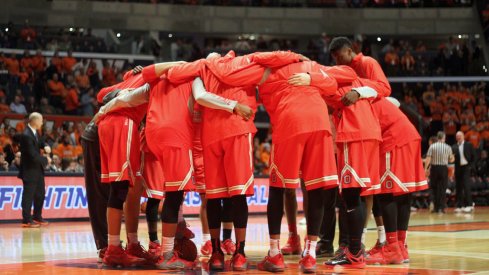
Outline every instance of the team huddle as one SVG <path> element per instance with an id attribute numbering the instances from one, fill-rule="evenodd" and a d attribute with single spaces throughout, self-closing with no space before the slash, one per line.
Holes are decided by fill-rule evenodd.
<path id="1" fill-rule="evenodd" d="M 399 102 L 390 97 L 391 88 L 380 66 L 374 59 L 353 52 L 350 41 L 342 36 L 331 41 L 330 50 L 337 66 L 323 66 L 299 54 L 284 51 L 262 52 L 237 57 L 232 51 L 223 56 L 213 53 L 206 58 L 189 63 L 183 62 L 159 63 L 127 72 L 122 82 L 101 90 L 96 98 L 103 106 L 87 128 L 97 129 L 100 147 L 91 152 L 84 144 L 85 154 L 100 162 L 101 187 L 87 188 L 91 221 L 98 249 L 104 249 L 99 258 L 108 266 L 151 265 L 159 269 L 192 269 L 196 261 L 184 255 L 177 244 L 193 237 L 182 217 L 182 203 L 186 192 L 197 191 L 202 198 L 201 213 L 203 241 L 200 251 L 202 256 L 210 257 L 207 262 L 209 270 L 224 270 L 224 254 L 233 255 L 230 261 L 232 270 L 243 271 L 248 269 L 245 247 L 248 212 L 247 197 L 253 195 L 253 140 L 256 130 L 253 120 L 257 105 L 257 96 L 270 116 L 272 137 L 267 215 L 270 238 L 269 253 L 256 265 L 259 270 L 281 273 L 286 267 L 279 242 L 286 190 L 305 186 L 307 234 L 299 263 L 300 270 L 307 273 L 316 271 L 316 250 L 325 208 L 339 189 L 346 211 L 342 214 L 347 226 L 339 229 L 347 236 L 347 246 L 325 264 L 331 267 L 338 265 L 353 268 L 364 268 L 366 264 L 397 264 L 409 261 L 406 239 L 410 209 L 410 193 L 428 188 L 421 159 L 421 138 L 406 116 L 399 109 Z M 375 247 L 366 252 L 362 245 L 365 226 L 373 208 L 377 224 L 386 226 Z M 148 251 L 140 245 L 137 234 L 141 195 L 148 198 L 145 208 L 150 241 Z M 107 235 L 97 234 L 95 221 L 106 206 Z M 106 188 L 103 208 L 90 206 L 91 197 L 103 192 Z M 123 215 L 127 233 L 127 247 L 121 247 L 120 233 Z M 159 207 L 161 199 L 162 240 L 158 240 L 157 228 Z M 230 241 L 229 223 L 234 226 L 235 244 Z M 228 236 L 221 242 L 221 223 Z M 330 123 L 330 114 L 335 128 L 334 135 Z"/>

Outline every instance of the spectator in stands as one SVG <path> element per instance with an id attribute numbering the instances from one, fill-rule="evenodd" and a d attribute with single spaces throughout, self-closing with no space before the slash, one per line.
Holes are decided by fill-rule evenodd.
<path id="1" fill-rule="evenodd" d="M 65 114 L 70 115 L 79 115 L 79 109 L 80 105 L 79 98 L 79 91 L 74 84 L 74 82 L 67 84 L 67 90 L 68 90 L 67 94 L 65 98 Z M 72 78 L 71 74 L 70 77 Z"/>
<path id="2" fill-rule="evenodd" d="M 71 161 L 70 161 L 69 165 L 65 170 L 65 172 L 76 173 L 83 173 L 83 168 L 77 160 L 73 160 Z M 79 157 L 78 160 L 80 159 Z"/>
<path id="3" fill-rule="evenodd" d="M 34 72 L 39 73 L 44 72 L 44 71 L 46 68 L 46 62 L 45 58 L 42 54 L 42 52 L 41 50 L 37 50 L 36 55 L 32 57 L 32 62 L 31 62 Z"/>
<path id="4" fill-rule="evenodd" d="M 103 63 L 102 78 L 102 82 L 104 86 L 111 86 L 115 84 L 116 82 L 116 75 L 115 60 L 113 60 L 112 65 L 106 60 L 104 60 Z"/>
<path id="5" fill-rule="evenodd" d="M 76 72 L 77 72 L 75 79 L 75 81 L 78 87 L 81 91 L 82 92 L 87 91 L 90 87 L 90 81 L 84 69 L 83 68 L 79 68 Z"/>
<path id="6" fill-rule="evenodd" d="M 0 99 L 0 114 L 3 113 L 9 113 L 11 109 L 10 108 L 7 104 L 6 102 L 6 98 L 5 96 L 1 96 Z"/>
<path id="7" fill-rule="evenodd" d="M 71 74 L 73 72 L 73 68 L 74 66 L 77 62 L 77 60 L 73 57 L 71 49 L 67 51 L 67 56 L 66 56 L 62 58 L 63 72 L 67 74 Z"/>
<path id="8" fill-rule="evenodd" d="M 471 126 L 469 131 L 465 134 L 465 140 L 466 140 L 472 144 L 473 148 L 478 149 L 480 144 L 481 138 L 480 134 L 477 130 L 475 125 Z"/>
<path id="9" fill-rule="evenodd" d="M 90 86 L 96 90 L 97 90 L 101 87 L 100 85 L 99 72 L 97 68 L 96 64 L 94 61 L 90 61 L 89 66 L 86 72 L 87 75 L 90 81 Z"/>
<path id="10" fill-rule="evenodd" d="M 33 49 L 35 44 L 34 44 L 37 34 L 35 30 L 31 27 L 29 25 L 29 21 L 27 20 L 26 19 L 24 27 L 22 28 L 20 32 L 20 36 L 22 40 L 23 44 L 23 48 L 24 47 L 28 49 Z"/>
<path id="11" fill-rule="evenodd" d="M 86 92 L 81 95 L 80 103 L 81 111 L 81 115 L 86 116 L 93 116 L 94 114 L 95 108 L 97 105 L 96 99 L 94 97 L 94 92 L 93 88 L 91 88 Z"/>
<path id="12" fill-rule="evenodd" d="M 13 52 L 10 56 L 4 59 L 4 62 L 6 66 L 6 68 L 11 76 L 12 77 L 17 77 L 20 70 L 20 65 L 18 60 L 15 54 Z"/>
<path id="13" fill-rule="evenodd" d="M 34 96 L 29 96 L 25 105 L 28 114 L 34 112 L 39 111 L 39 109 Z"/>
<path id="14" fill-rule="evenodd" d="M 53 148 L 53 153 L 54 153 L 59 156 L 62 160 L 68 160 L 68 161 L 76 157 L 75 152 L 73 145 L 70 144 L 70 138 L 67 134 L 62 137 L 62 143 L 58 144 L 58 145 L 54 150 Z"/>
<path id="15" fill-rule="evenodd" d="M 399 57 L 395 50 L 393 49 L 389 50 L 385 55 L 384 59 L 386 66 L 386 70 L 388 75 L 397 75 L 397 72 L 399 64 Z"/>
<path id="16" fill-rule="evenodd" d="M 2 152 L 0 152 L 0 172 L 5 172 L 9 171 L 9 166 L 10 166 L 8 162 L 5 159 L 5 154 Z"/>
<path id="17" fill-rule="evenodd" d="M 413 73 L 415 62 L 414 57 L 412 56 L 410 51 L 406 51 L 401 60 L 401 64 L 403 69 L 406 74 L 410 75 L 414 74 Z"/>
<path id="18" fill-rule="evenodd" d="M 20 170 L 21 156 L 21 152 L 17 152 L 16 154 L 15 152 L 15 156 L 9 168 L 10 173 L 11 172 L 15 171 L 19 171 Z"/>
<path id="19" fill-rule="evenodd" d="M 21 68 L 24 68 L 25 72 L 29 75 L 31 74 L 33 70 L 32 63 L 32 58 L 30 55 L 30 51 L 25 49 L 23 57 L 21 59 L 20 64 Z"/>
<path id="20" fill-rule="evenodd" d="M 20 96 L 16 95 L 14 98 L 14 101 L 10 104 L 10 108 L 11 112 L 18 114 L 27 114 L 27 111 L 24 105 L 25 104 L 22 104 Z"/>
<path id="21" fill-rule="evenodd" d="M 53 154 L 51 163 L 46 167 L 46 171 L 49 172 L 61 172 L 63 171 L 61 165 L 61 160 L 59 156 L 55 154 Z"/>
<path id="22" fill-rule="evenodd" d="M 41 97 L 40 105 L 39 109 L 42 114 L 56 114 L 56 111 L 54 107 L 50 105 L 47 98 L 43 97 L 42 99 Z"/>
<path id="23" fill-rule="evenodd" d="M 264 143 L 262 147 L 262 151 L 260 155 L 260 159 L 264 166 L 261 172 L 265 175 L 269 175 L 269 169 L 270 155 L 271 145 L 268 143 Z"/>
<path id="24" fill-rule="evenodd" d="M 66 91 L 64 84 L 60 81 L 57 73 L 53 74 L 52 79 L 48 81 L 48 87 L 50 98 L 50 102 L 54 107 L 59 109 L 63 109 L 63 97 Z"/>

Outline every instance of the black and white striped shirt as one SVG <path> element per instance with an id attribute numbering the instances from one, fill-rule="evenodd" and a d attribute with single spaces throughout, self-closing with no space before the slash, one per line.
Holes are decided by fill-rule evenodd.
<path id="1" fill-rule="evenodd" d="M 431 165 L 448 165 L 450 156 L 454 153 L 452 153 L 452 148 L 448 145 L 446 143 L 440 142 L 436 142 L 431 145 L 428 150 L 427 155 L 429 157 L 431 157 Z"/>

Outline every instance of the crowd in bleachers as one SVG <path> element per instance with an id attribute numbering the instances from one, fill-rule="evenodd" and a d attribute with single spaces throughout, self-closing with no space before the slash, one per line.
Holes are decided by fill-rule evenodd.
<path id="1" fill-rule="evenodd" d="M 370 7 L 391 8 L 414 7 L 459 7 L 470 6 L 473 2 L 470 0 L 388 0 L 349 0 L 345 1 L 327 0 L 309 0 L 305 1 L 301 0 L 93 0 L 91 1 L 122 2 L 151 3 L 156 4 L 160 3 L 171 4 L 200 5 L 238 6 L 274 7 L 340 7 L 361 8 Z"/>
<path id="2" fill-rule="evenodd" d="M 46 172 L 58 172 L 83 173 L 83 163 L 82 148 L 80 142 L 80 137 L 86 125 L 84 122 L 78 123 L 71 123 L 67 122 L 57 127 L 49 127 L 47 124 L 43 126 L 42 134 L 40 140 L 44 145 L 44 151 L 51 154 L 51 158 L 46 168 Z M 26 126 L 25 121 L 21 120 L 16 123 L 14 128 L 7 117 L 0 123 L 0 172 L 17 172 L 20 164 L 19 137 L 19 133 L 23 132 Z"/>

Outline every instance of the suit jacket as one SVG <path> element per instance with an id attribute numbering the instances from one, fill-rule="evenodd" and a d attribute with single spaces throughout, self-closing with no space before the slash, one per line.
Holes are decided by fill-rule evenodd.
<path id="1" fill-rule="evenodd" d="M 469 166 L 472 167 L 476 160 L 475 157 L 475 152 L 473 147 L 471 143 L 466 141 L 465 141 L 463 145 L 463 152 L 464 156 L 467 161 Z M 452 150 L 454 154 L 455 158 L 455 167 L 459 167 L 460 165 L 460 160 L 461 158 L 459 149 L 459 145 L 457 143 L 452 146 Z"/>
<path id="2" fill-rule="evenodd" d="M 30 127 L 26 127 L 26 128 L 21 137 L 20 141 L 21 163 L 18 177 L 25 181 L 34 180 L 44 176 L 44 169 L 47 164 L 47 159 L 40 154 L 41 143 L 38 137 L 37 140 L 35 136 Z"/>

